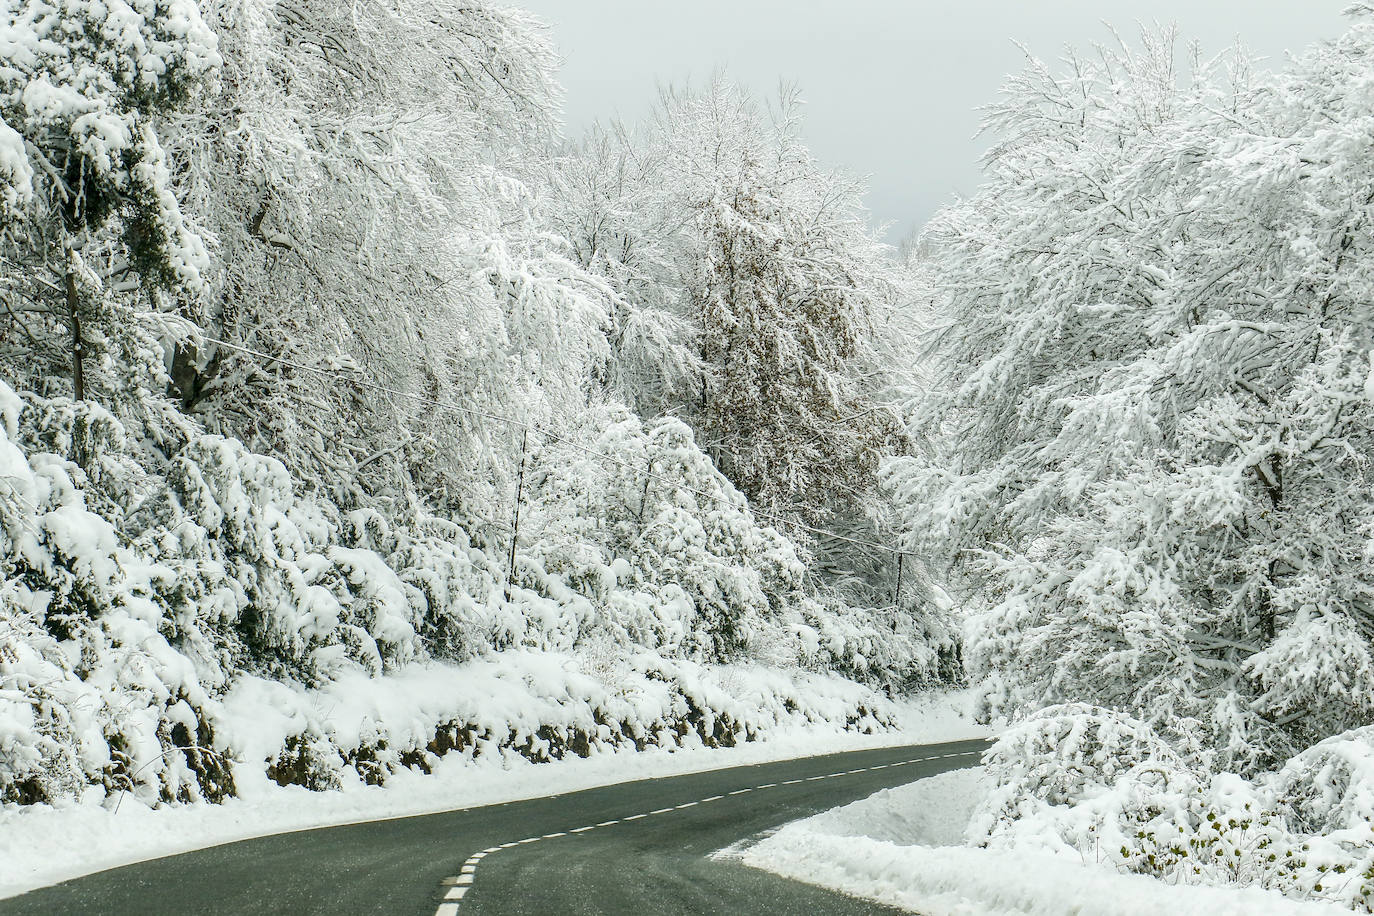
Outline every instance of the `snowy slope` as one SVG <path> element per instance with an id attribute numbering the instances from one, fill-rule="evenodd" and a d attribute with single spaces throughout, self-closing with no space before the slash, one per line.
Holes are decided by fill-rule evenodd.
<path id="1" fill-rule="evenodd" d="M 962 845 L 965 825 L 988 789 L 988 778 L 981 768 L 941 774 L 793 823 L 735 854 L 751 866 L 934 916 L 1250 916 L 1254 914 L 1297 916 L 1332 912 L 1329 905 L 1294 901 L 1255 888 L 1231 889 L 1167 884 L 1144 876 L 1123 874 L 1078 859 L 1036 850 L 996 851 Z"/>

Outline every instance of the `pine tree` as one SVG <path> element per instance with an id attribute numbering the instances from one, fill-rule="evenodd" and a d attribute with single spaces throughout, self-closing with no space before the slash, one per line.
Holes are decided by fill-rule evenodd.
<path id="1" fill-rule="evenodd" d="M 185 220 L 173 187 L 173 175 L 159 139 L 158 121 L 213 82 L 220 62 L 215 37 L 206 27 L 193 0 L 160 3 L 28 1 L 8 4 L 0 30 L 0 145 L 4 150 L 4 203 L 8 210 L 0 243 L 6 262 L 6 337 L 26 337 L 44 364 L 37 374 L 30 358 L 16 365 L 16 376 L 41 378 L 65 362 L 67 389 L 77 400 L 96 395 L 109 398 L 112 388 L 128 380 L 130 361 L 141 361 L 140 371 L 156 367 L 157 355 L 149 350 L 158 321 L 137 318 L 138 312 L 178 312 L 201 292 L 207 261 L 202 241 Z M 141 289 L 148 300 L 138 307 L 132 293 Z"/>

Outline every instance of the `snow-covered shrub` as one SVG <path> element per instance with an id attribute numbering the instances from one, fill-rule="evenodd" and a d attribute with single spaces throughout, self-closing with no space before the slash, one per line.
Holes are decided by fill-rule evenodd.
<path id="1" fill-rule="evenodd" d="M 208 696 L 191 661 L 166 640 L 160 608 L 147 594 L 147 582 L 160 574 L 127 548 L 110 518 L 120 518 L 123 492 L 114 482 L 135 483 L 140 478 L 109 474 L 111 486 L 101 492 L 103 516 L 88 508 L 85 494 L 94 490 L 80 464 L 50 451 L 26 455 L 19 445 L 24 402 L 0 382 L 0 476 L 4 486 L 0 512 L 0 799 L 23 802 L 48 801 L 81 794 L 88 785 L 169 800 L 222 797 L 234 787 L 213 742 L 213 724 L 207 714 Z M 103 411 L 59 400 L 34 413 L 49 443 L 79 452 L 88 467 L 126 470 L 112 453 L 126 444 L 121 426 Z"/>
<path id="2" fill-rule="evenodd" d="M 421 638 L 430 655 L 455 661 L 467 660 L 488 649 L 504 649 L 524 634 L 517 612 L 505 605 L 500 586 L 502 572 L 486 553 L 472 544 L 466 531 L 457 524 L 431 516 L 423 516 L 416 521 L 415 529 L 398 538 L 399 543 L 388 561 L 403 582 L 418 599 Z"/>
<path id="3" fill-rule="evenodd" d="M 300 690 L 257 677 L 244 677 L 224 698 L 227 739 L 240 750 L 235 776 L 244 787 L 269 780 L 319 789 L 362 783 L 384 783 L 403 766 L 429 772 L 442 758 L 520 758 L 536 762 L 625 750 L 733 745 L 763 738 L 781 727 L 810 726 L 870 733 L 893 726 L 892 709 L 866 688 L 835 676 L 781 671 L 753 665 L 714 666 L 664 658 L 648 651 L 618 652 L 615 665 L 600 665 L 583 654 L 514 649 L 459 665 L 413 664 L 381 679 L 355 671 L 315 688 Z"/>
<path id="4" fill-rule="evenodd" d="M 871 691 L 843 679 L 795 671 L 799 661 L 823 669 L 848 652 L 872 655 L 868 634 L 843 627 L 843 607 L 826 608 L 808 627 L 799 608 L 810 608 L 789 541 L 753 523 L 741 502 L 728 505 L 731 518 L 667 496 L 653 511 L 689 528 L 685 537 L 635 535 L 629 511 L 606 500 L 604 517 L 623 528 L 597 542 L 568 534 L 588 518 L 583 502 L 537 498 L 538 537 L 523 546 L 516 584 L 506 598 L 503 557 L 492 559 L 458 525 L 422 514 L 407 527 L 366 508 L 343 512 L 325 499 L 305 497 L 283 464 L 186 422 L 164 431 L 168 457 L 146 448 L 114 415 L 87 403 L 17 394 L 0 385 L 0 801 L 24 803 L 79 797 L 116 804 L 125 792 L 147 803 L 215 799 L 262 778 L 326 790 L 356 780 L 381 783 L 400 766 L 427 768 L 447 752 L 513 754 L 536 760 L 618 747 L 717 745 L 753 740 L 788 722 L 873 731 L 891 726 L 891 713 Z M 750 605 L 755 659 L 793 670 L 788 673 L 747 665 L 721 670 L 693 662 L 720 660 L 713 624 L 732 602 Z M 675 451 L 695 464 L 694 488 L 719 479 L 679 426 L 667 428 L 662 456 Z M 366 706 L 344 727 L 327 709 Z M 389 698 L 384 709 L 365 705 L 373 694 Z"/>
<path id="5" fill-rule="evenodd" d="M 875 608 L 850 606 L 835 595 L 823 594 L 802 602 L 800 620 L 788 623 L 788 629 L 800 644 L 796 654 L 806 666 L 839 673 L 883 688 L 890 694 L 961 680 L 962 674 L 958 653 L 960 644 L 945 610 L 933 610 L 919 615 L 900 607 Z"/>
<path id="6" fill-rule="evenodd" d="M 1110 710 L 1081 706 L 1061 706 L 1043 710 L 1008 730 L 984 758 L 997 785 L 969 824 L 968 837 L 973 843 L 999 849 L 1038 848 L 1081 857 L 1103 865 L 1176 883 L 1265 887 L 1301 899 L 1331 900 L 1368 913 L 1374 905 L 1374 768 L 1368 728 L 1336 736 L 1295 757 L 1277 771 L 1252 780 L 1189 766 L 1165 739 L 1144 722 Z"/>
<path id="7" fill-rule="evenodd" d="M 671 417 L 645 423 L 624 408 L 612 406 L 588 412 L 581 427 L 535 450 L 521 532 L 519 583 L 562 602 L 579 621 L 575 636 L 579 643 L 603 633 L 615 642 L 639 645 L 670 656 L 710 661 L 751 658 L 778 665 L 799 665 L 836 672 L 896 689 L 938 679 L 953 643 L 948 632 L 896 609 L 855 608 L 804 581 L 804 560 L 793 541 L 755 517 L 743 497 L 713 465 L 684 424 Z"/>
<path id="8" fill-rule="evenodd" d="M 1368 726 L 1328 738 L 1291 759 L 1277 772 L 1274 785 L 1295 828 L 1305 833 L 1340 834 L 1368 842 L 1374 832 L 1374 726 Z"/>
<path id="9" fill-rule="evenodd" d="M 585 451 L 555 443 L 535 459 L 529 519 L 530 557 L 592 601 L 605 603 L 605 611 L 592 617 L 590 623 L 651 648 L 707 660 L 725 660 L 748 652 L 763 631 L 766 622 L 800 597 L 802 566 L 790 541 L 755 521 L 744 500 L 696 445 L 690 429 L 671 417 L 646 425 L 624 408 L 610 408 L 592 419 Z"/>

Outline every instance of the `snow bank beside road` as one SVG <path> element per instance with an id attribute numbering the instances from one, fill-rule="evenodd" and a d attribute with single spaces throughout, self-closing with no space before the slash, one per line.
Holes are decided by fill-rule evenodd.
<path id="1" fill-rule="evenodd" d="M 454 753 L 438 760 L 430 776 L 403 766 L 390 775 L 384 787 L 348 782 L 337 792 L 322 792 L 258 781 L 249 784 L 246 798 L 228 798 L 219 805 L 199 804 L 153 809 L 127 798 L 117 811 L 91 804 L 12 806 L 0 808 L 0 898 L 79 876 L 147 859 L 268 834 L 369 820 L 424 814 L 563 793 L 617 783 L 866 748 L 936 742 L 983 736 L 987 732 L 965 716 L 967 692 L 928 694 L 912 701 L 895 703 L 898 729 L 870 735 L 843 732 L 834 726 L 794 724 L 771 731 L 766 740 L 725 748 L 621 749 L 537 764 L 516 753 L 495 753 L 475 759 Z M 277 726 L 266 720 L 266 731 Z"/>
<path id="2" fill-rule="evenodd" d="M 932 916 L 1291 916 L 1317 916 L 1332 910 L 1324 904 L 1300 903 L 1263 890 L 1169 885 L 1148 877 L 1122 874 L 1048 853 L 992 851 L 960 845 L 970 816 L 988 789 L 986 774 L 979 768 L 948 773 L 878 793 L 870 797 L 788 825 L 757 844 L 736 853 L 747 865 Z"/>

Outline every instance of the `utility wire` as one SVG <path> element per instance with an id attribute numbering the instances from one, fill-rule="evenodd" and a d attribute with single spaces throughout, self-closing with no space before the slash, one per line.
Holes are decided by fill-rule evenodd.
<path id="1" fill-rule="evenodd" d="M 598 451 L 559 434 L 513 418 L 439 401 L 359 378 L 355 370 L 342 370 L 313 366 L 244 346 L 217 339 L 201 333 L 195 333 L 198 340 L 328 378 L 345 381 L 360 387 L 385 393 L 431 407 L 503 423 L 522 431 L 532 431 L 548 440 L 558 442 L 591 456 L 714 502 L 730 502 L 726 497 L 695 488 L 684 483 L 632 465 L 623 459 Z M 803 522 L 749 507 L 754 517 L 789 525 L 816 535 L 891 554 L 900 558 L 906 553 L 902 550 L 812 526 Z"/>

